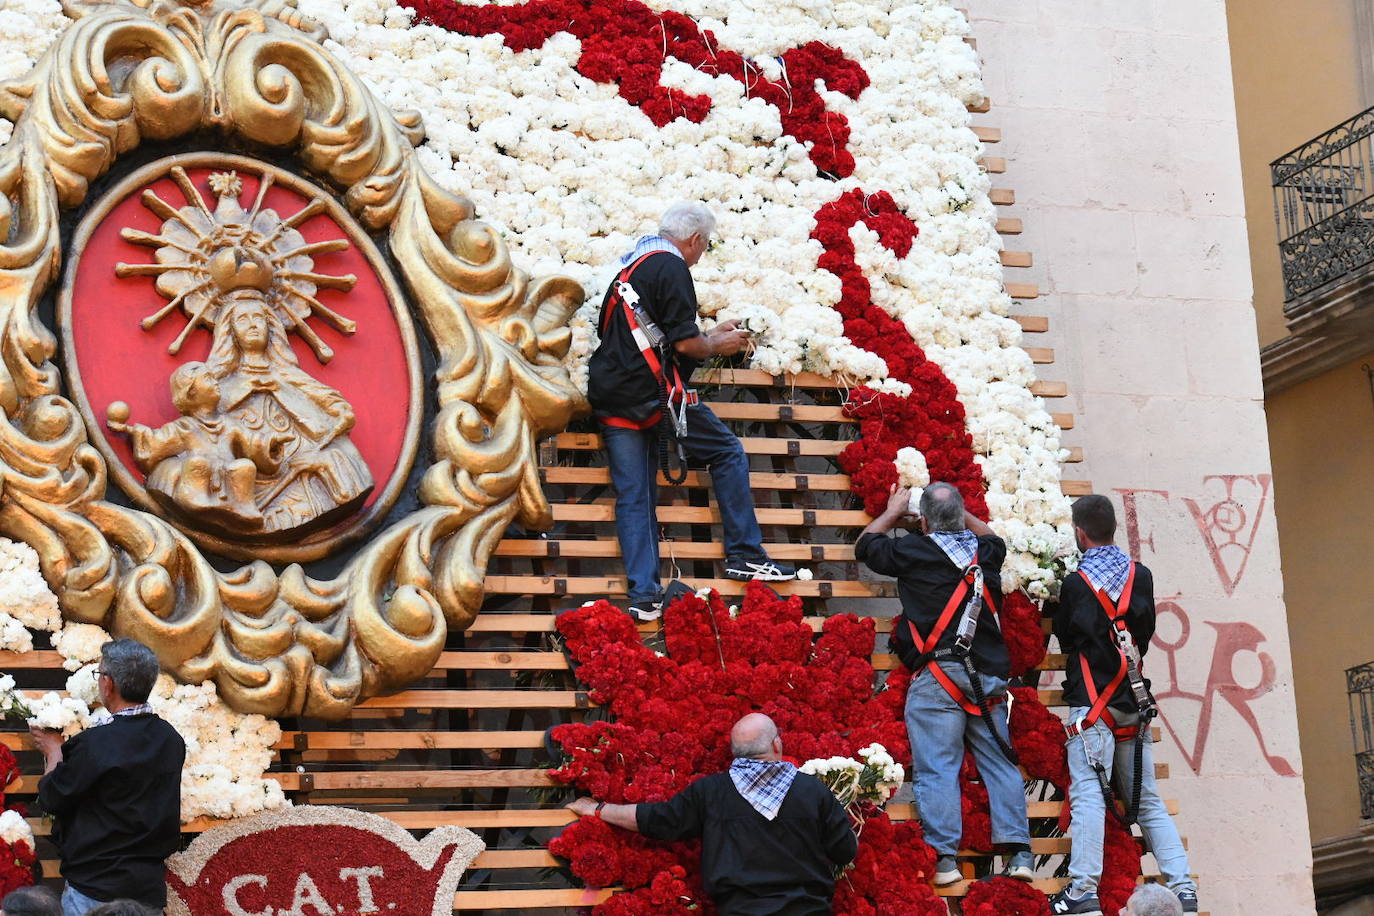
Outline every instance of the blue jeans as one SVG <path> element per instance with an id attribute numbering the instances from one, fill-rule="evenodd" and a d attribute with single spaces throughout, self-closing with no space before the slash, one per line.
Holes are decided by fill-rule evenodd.
<path id="1" fill-rule="evenodd" d="M 71 884 L 67 884 L 61 898 L 63 916 L 82 916 L 90 910 L 102 904 L 103 902 L 90 897 L 75 889 Z"/>
<path id="2" fill-rule="evenodd" d="M 83 916 L 94 908 L 101 906 L 104 902 L 90 897 L 75 889 L 71 884 L 67 884 L 61 898 L 62 912 L 63 916 Z M 145 906 L 143 910 L 151 916 L 159 916 L 163 911 L 158 909 L 149 908 Z"/>
<path id="3" fill-rule="evenodd" d="M 1095 772 L 1088 760 L 1087 752 L 1102 763 L 1110 779 L 1115 771 L 1121 796 L 1129 792 L 1134 773 L 1135 740 L 1117 743 L 1111 729 L 1100 721 L 1077 737 L 1068 739 L 1066 749 L 1071 779 L 1070 789 L 1072 850 L 1069 871 L 1073 896 L 1096 892 L 1103 865 L 1103 838 L 1106 814 L 1105 801 Z M 1167 885 L 1173 891 L 1197 889 L 1190 876 L 1187 856 L 1174 823 L 1157 791 L 1150 742 L 1144 745 L 1138 821 L 1148 847 L 1155 857 Z M 1070 722 L 1088 714 L 1088 707 L 1072 707 Z M 1130 719 L 1118 716 L 1118 725 L 1130 724 Z"/>
<path id="4" fill-rule="evenodd" d="M 655 430 L 633 430 L 601 424 L 616 500 L 616 528 L 628 580 L 630 602 L 659 601 L 664 593 L 660 580 L 659 532 L 656 515 L 658 459 L 658 437 Z M 748 460 L 737 437 L 703 404 L 687 407 L 687 436 L 682 442 L 690 459 L 708 465 L 721 518 L 727 558 L 766 559 L 750 489 Z"/>
<path id="5" fill-rule="evenodd" d="M 905 718 L 913 754 L 912 778 L 915 798 L 927 842 L 942 856 L 957 854 L 962 834 L 961 797 L 959 779 L 966 744 L 972 752 L 989 797 L 992 842 L 996 844 L 1030 844 L 1024 783 L 1019 771 L 1005 756 L 980 716 L 969 716 L 937 681 L 928 666 L 911 683 L 906 697 Z M 938 664 L 965 693 L 971 688 L 963 664 L 947 661 Z M 991 699 L 1006 691 L 1007 681 L 980 674 L 983 691 Z M 993 707 L 993 722 L 1004 740 L 1008 740 L 1005 707 Z"/>

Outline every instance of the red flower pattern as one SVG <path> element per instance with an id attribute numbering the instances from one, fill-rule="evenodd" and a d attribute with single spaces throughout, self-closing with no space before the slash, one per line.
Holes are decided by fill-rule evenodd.
<path id="1" fill-rule="evenodd" d="M 711 110 L 711 98 L 663 86 L 660 71 L 669 56 L 709 75 L 730 77 L 744 85 L 746 97 L 761 98 L 779 112 L 783 133 L 810 146 L 810 157 L 818 170 L 840 178 L 853 173 L 855 161 L 848 149 L 850 127 L 844 115 L 828 110 L 816 87 L 817 82 L 854 99 L 870 84 L 864 69 L 835 48 L 816 41 L 787 51 L 779 59 L 785 75 L 777 81 L 765 77 L 758 67 L 737 53 L 721 47 L 712 32 L 701 30 L 693 19 L 673 11 L 657 12 L 637 0 L 539 0 L 513 5 L 455 3 L 451 0 L 401 0 L 402 5 L 413 9 L 422 20 L 465 35 L 501 34 L 508 48 L 517 51 L 539 48 L 555 34 L 566 31 L 580 40 L 583 49 L 576 70 L 591 80 L 616 86 L 620 96 L 643 111 L 658 128 L 680 118 L 700 124 Z"/>

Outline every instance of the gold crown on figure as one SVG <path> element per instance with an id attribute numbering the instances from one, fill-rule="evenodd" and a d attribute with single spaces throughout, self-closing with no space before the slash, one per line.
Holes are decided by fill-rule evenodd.
<path id="1" fill-rule="evenodd" d="M 233 246 L 220 249 L 210 257 L 208 265 L 209 272 L 216 286 L 225 293 L 246 289 L 254 289 L 264 292 L 271 291 L 274 279 L 274 270 L 268 259 L 259 252 L 239 246 Z"/>
<path id="2" fill-rule="evenodd" d="M 155 249 L 156 263 L 116 264 L 118 277 L 156 276 L 155 288 L 169 303 L 141 320 L 142 328 L 150 330 L 179 307 L 187 317 L 187 323 L 167 349 L 176 355 L 198 325 L 213 331 L 225 301 L 239 291 L 252 290 L 266 295 L 278 318 L 309 345 L 322 364 L 329 361 L 335 353 L 308 323 L 317 316 L 346 336 L 356 332 L 356 324 L 316 297 L 321 289 L 351 292 L 358 279 L 352 274 L 335 275 L 316 269 L 314 258 L 349 249 L 347 238 L 308 241 L 297 228 L 328 209 L 323 199 L 314 199 L 296 213 L 284 218 L 266 204 L 273 179 L 271 172 L 260 175 L 253 205 L 246 210 L 239 199 L 245 185 L 235 171 L 214 172 L 206 180 L 215 201 L 213 209 L 185 170 L 176 165 L 169 172 L 188 204 L 178 209 L 162 199 L 151 187 L 141 197 L 146 208 L 164 219 L 157 234 L 129 227 L 120 232 L 125 241 Z"/>

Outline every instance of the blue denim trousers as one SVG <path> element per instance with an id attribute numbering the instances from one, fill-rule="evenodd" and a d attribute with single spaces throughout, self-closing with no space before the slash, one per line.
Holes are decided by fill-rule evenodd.
<path id="1" fill-rule="evenodd" d="M 656 514 L 658 461 L 658 436 L 655 430 L 633 430 L 601 424 L 616 500 L 616 528 L 628 580 L 630 602 L 659 600 L 664 592 L 660 580 L 659 532 Z M 761 546 L 762 535 L 756 519 L 750 486 L 748 460 L 737 437 L 704 404 L 687 407 L 687 434 L 682 443 L 691 461 L 708 465 L 722 524 L 727 558 L 763 559 L 766 555 Z"/>
<path id="2" fill-rule="evenodd" d="M 1106 814 L 1105 801 L 1095 772 L 1088 760 L 1088 752 L 1103 764 L 1109 778 L 1116 774 L 1115 784 L 1123 797 L 1129 792 L 1134 773 L 1135 740 L 1117 743 L 1110 728 L 1100 721 L 1077 737 L 1067 739 L 1066 752 L 1071 778 L 1070 788 L 1072 849 L 1069 873 L 1073 896 L 1096 892 L 1103 865 L 1103 838 Z M 1166 884 L 1172 891 L 1197 888 L 1190 876 L 1187 856 L 1172 818 L 1157 791 L 1150 742 L 1144 745 L 1138 822 L 1149 850 L 1153 853 Z M 1089 713 L 1088 707 L 1073 707 L 1070 711 L 1070 722 Z M 1130 724 L 1130 719 L 1118 718 L 1118 725 Z"/>
<path id="3" fill-rule="evenodd" d="M 102 901 L 97 900 L 82 893 L 71 885 L 67 883 L 61 898 L 63 916 L 82 916 L 92 909 L 101 905 Z"/>
<path id="4" fill-rule="evenodd" d="M 939 855 L 953 855 L 958 851 L 963 830 L 959 778 L 966 744 L 972 752 L 989 796 L 992 841 L 996 844 L 1029 844 L 1029 833 L 1024 783 L 1017 767 L 1006 758 L 981 717 L 968 715 L 937 681 L 928 666 L 911 683 L 906 697 L 905 718 L 913 754 L 912 778 L 915 798 L 926 839 Z M 971 686 L 963 665 L 947 660 L 939 663 L 954 683 L 967 692 Z M 990 699 L 1006 691 L 1007 682 L 998 678 L 980 675 L 982 688 Z M 1005 706 L 993 708 L 993 722 L 1004 740 L 1008 739 Z"/>

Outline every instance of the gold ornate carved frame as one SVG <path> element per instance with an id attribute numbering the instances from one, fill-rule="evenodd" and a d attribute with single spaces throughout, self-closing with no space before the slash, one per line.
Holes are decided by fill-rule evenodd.
<path id="1" fill-rule="evenodd" d="M 486 561 L 510 522 L 545 528 L 552 519 L 536 475 L 535 446 L 585 407 L 562 363 L 571 340 L 566 320 L 583 299 L 582 288 L 566 277 L 531 280 L 514 268 L 500 235 L 475 219 L 470 201 L 445 191 L 421 168 L 413 149 L 424 136 L 416 113 L 392 114 L 320 43 L 325 34 L 285 0 L 65 0 L 64 9 L 74 20 L 28 76 L 0 85 L 0 114 L 16 122 L 13 137 L 0 151 L 0 524 L 0 532 L 33 545 L 68 620 L 98 624 L 151 645 L 168 671 L 185 682 L 215 681 L 224 700 L 240 711 L 339 718 L 361 699 L 405 685 L 431 670 L 451 629 L 468 627 L 481 605 Z M 84 203 L 93 182 L 144 140 L 168 141 L 206 130 L 290 154 L 341 194 L 344 206 L 365 228 L 381 233 L 436 350 L 438 409 L 429 433 L 435 460 L 421 475 L 419 509 L 379 532 L 329 581 L 312 580 L 298 564 L 278 571 L 260 559 L 229 573 L 219 573 L 184 532 L 159 516 L 106 500 L 110 461 L 96 448 L 53 360 L 57 339 L 38 317 L 38 304 L 63 267 L 60 214 Z"/>

